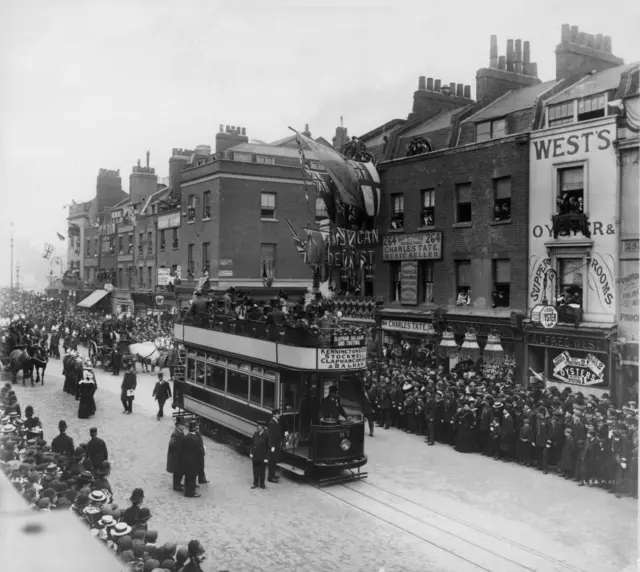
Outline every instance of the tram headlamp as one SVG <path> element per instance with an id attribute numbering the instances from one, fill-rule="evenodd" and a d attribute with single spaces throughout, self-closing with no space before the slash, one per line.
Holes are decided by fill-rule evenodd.
<path id="1" fill-rule="evenodd" d="M 346 439 L 343 439 L 340 444 L 341 449 L 346 452 L 347 451 L 351 448 L 351 444 L 350 440 Z"/>

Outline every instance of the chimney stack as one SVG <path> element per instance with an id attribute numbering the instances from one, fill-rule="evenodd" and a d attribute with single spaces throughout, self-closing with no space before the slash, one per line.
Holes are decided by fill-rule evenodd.
<path id="1" fill-rule="evenodd" d="M 427 77 L 427 82 L 426 87 L 427 91 L 433 91 L 434 89 L 434 79 L 430 77 L 428 79 Z"/>
<path id="2" fill-rule="evenodd" d="M 244 127 L 242 127 L 242 136 L 246 136 L 246 128 Z"/>
<path id="3" fill-rule="evenodd" d="M 497 69 L 498 65 L 498 44 L 497 35 L 492 35 L 490 41 L 490 68 Z"/>
<path id="4" fill-rule="evenodd" d="M 573 43 L 577 43 L 578 41 L 579 27 L 577 26 L 571 26 L 570 31 L 570 42 Z"/>
<path id="5" fill-rule="evenodd" d="M 571 40 L 571 26 L 568 24 L 563 24 L 561 30 L 561 42 L 564 43 L 569 43 Z"/>
<path id="6" fill-rule="evenodd" d="M 441 80 L 439 79 L 435 79 L 434 91 L 439 92 L 441 91 Z"/>
<path id="7" fill-rule="evenodd" d="M 584 32 L 579 32 L 578 37 L 577 43 L 580 45 L 587 45 L 587 34 Z"/>
<path id="8" fill-rule="evenodd" d="M 528 41 L 524 41 L 523 44 L 523 64 L 527 64 L 531 63 L 530 60 L 530 42 Z"/>
<path id="9" fill-rule="evenodd" d="M 456 97 L 460 97 L 460 98 L 464 97 L 464 85 L 462 84 L 457 84 L 456 89 Z"/>
<path id="10" fill-rule="evenodd" d="M 219 127 L 219 131 L 220 133 L 224 132 L 223 128 L 223 124 L 220 124 Z"/>
<path id="11" fill-rule="evenodd" d="M 522 40 L 518 38 L 515 42 L 515 55 L 514 62 L 515 72 L 519 74 L 523 74 L 522 53 Z"/>
<path id="12" fill-rule="evenodd" d="M 456 86 L 455 82 L 451 82 L 449 85 L 450 91 L 450 95 L 454 96 L 456 93 Z"/>
<path id="13" fill-rule="evenodd" d="M 514 41 L 511 39 L 507 40 L 506 61 L 506 70 L 513 72 L 514 70 Z"/>
<path id="14" fill-rule="evenodd" d="M 426 80 L 425 76 L 420 76 L 419 78 L 419 82 L 418 89 L 421 90 L 425 90 L 426 88 Z"/>
<path id="15" fill-rule="evenodd" d="M 603 41 L 603 51 L 610 54 L 612 53 L 612 40 L 611 36 L 604 36 Z"/>
<path id="16" fill-rule="evenodd" d="M 594 34 L 588 34 L 587 37 L 587 44 L 589 48 L 596 49 L 596 38 Z"/>
<path id="17" fill-rule="evenodd" d="M 469 85 L 465 85 L 464 88 L 464 97 L 467 99 L 471 99 L 471 86 Z"/>
<path id="18" fill-rule="evenodd" d="M 506 60 L 505 56 L 499 56 L 498 69 L 503 71 L 506 70 Z"/>
<path id="19" fill-rule="evenodd" d="M 603 45 L 603 34 L 596 34 L 596 49 L 599 50 L 603 50 L 604 46 Z"/>

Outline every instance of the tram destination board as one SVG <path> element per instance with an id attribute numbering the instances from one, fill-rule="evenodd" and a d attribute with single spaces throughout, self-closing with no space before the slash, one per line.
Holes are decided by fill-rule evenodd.
<path id="1" fill-rule="evenodd" d="M 365 369 L 367 361 L 367 351 L 366 347 L 360 347 L 356 348 L 340 348 L 334 349 L 322 348 L 318 350 L 318 370 L 352 370 Z"/>
<path id="2" fill-rule="evenodd" d="M 346 334 L 339 333 L 335 333 L 332 337 L 332 344 L 334 347 L 338 347 L 342 348 L 347 347 L 360 347 L 364 346 L 366 342 L 366 338 L 364 334 L 344 333 Z"/>

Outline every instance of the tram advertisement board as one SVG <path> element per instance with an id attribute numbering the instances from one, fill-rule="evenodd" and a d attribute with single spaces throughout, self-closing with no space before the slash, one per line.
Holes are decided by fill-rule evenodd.
<path id="1" fill-rule="evenodd" d="M 389 261 L 436 259 L 442 258 L 442 232 L 426 232 L 424 233 L 419 233 L 399 235 L 388 235 L 383 237 L 383 261 Z"/>
<path id="2" fill-rule="evenodd" d="M 362 369 L 366 368 L 367 358 L 367 351 L 366 347 L 361 347 L 357 348 L 338 348 L 336 349 L 322 348 L 318 350 L 318 370 L 335 370 L 339 369 L 344 370 Z"/>
<path id="3" fill-rule="evenodd" d="M 337 347 L 360 347 L 366 344 L 366 338 L 365 334 L 359 334 L 349 333 L 343 334 L 337 333 L 332 335 L 332 346 Z"/>

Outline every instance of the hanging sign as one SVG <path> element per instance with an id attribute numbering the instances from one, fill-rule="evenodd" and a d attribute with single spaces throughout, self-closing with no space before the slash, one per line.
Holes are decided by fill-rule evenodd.
<path id="1" fill-rule="evenodd" d="M 181 222 L 181 216 L 180 212 L 175 212 L 169 214 L 158 216 L 158 230 L 173 228 L 179 227 Z"/>
<path id="2" fill-rule="evenodd" d="M 400 235 L 388 235 L 383 237 L 383 261 L 410 260 L 440 259 L 442 256 L 442 232 L 427 232 L 425 233 L 420 233 Z"/>
<path id="3" fill-rule="evenodd" d="M 605 382 L 603 373 L 606 366 L 597 357 L 592 354 L 588 354 L 583 358 L 575 357 L 565 350 L 553 359 L 553 375 L 554 377 L 567 383 L 588 386 L 601 384 Z"/>
<path id="4" fill-rule="evenodd" d="M 318 350 L 318 370 L 332 370 L 339 369 L 344 370 L 365 369 L 367 361 L 367 347 L 360 347 L 358 348 L 330 349 L 322 348 Z"/>
<path id="5" fill-rule="evenodd" d="M 541 326 L 546 329 L 552 328 L 556 326 L 558 322 L 558 312 L 554 307 L 547 305 L 536 305 L 531 312 L 531 318 L 532 322 Z"/>
<path id="6" fill-rule="evenodd" d="M 401 264 L 401 303 L 408 305 L 418 305 L 418 261 L 403 261 Z"/>

